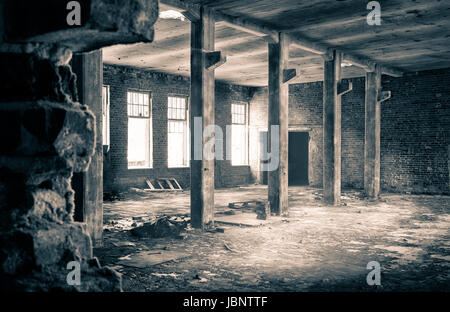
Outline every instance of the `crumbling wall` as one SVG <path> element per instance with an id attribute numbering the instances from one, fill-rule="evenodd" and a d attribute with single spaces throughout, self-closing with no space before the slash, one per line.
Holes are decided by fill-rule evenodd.
<path id="1" fill-rule="evenodd" d="M 153 40 L 153 25 L 158 15 L 158 2 L 154 0 L 129 0 L 118 3 L 106 0 L 80 1 L 84 7 L 88 6 L 86 19 L 80 27 L 71 30 L 65 23 L 65 18 L 45 20 L 47 14 L 67 15 L 66 8 L 57 1 L 47 0 L 36 2 L 17 0 L 0 3 L 0 90 L 0 215 L 0 278 L 2 290 L 33 291 L 63 290 L 68 291 L 121 291 L 121 276 L 110 268 L 102 267 L 93 255 L 91 239 L 84 224 L 73 222 L 74 194 L 70 183 L 74 172 L 82 172 L 88 168 L 96 141 L 95 118 L 88 108 L 90 103 L 77 103 L 76 78 L 69 65 L 73 52 L 83 52 L 117 43 L 147 41 Z M 80 265 L 80 283 L 67 283 L 68 274 L 75 268 L 66 266 L 74 260 Z M 42 17 L 36 20 L 35 15 Z"/>

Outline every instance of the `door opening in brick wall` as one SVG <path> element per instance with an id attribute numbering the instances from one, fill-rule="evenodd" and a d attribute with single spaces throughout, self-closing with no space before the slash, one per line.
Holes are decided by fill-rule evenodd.
<path id="1" fill-rule="evenodd" d="M 290 131 L 289 133 L 288 154 L 288 175 L 289 185 L 309 185 L 308 176 L 308 161 L 309 139 L 309 133 L 307 132 Z"/>

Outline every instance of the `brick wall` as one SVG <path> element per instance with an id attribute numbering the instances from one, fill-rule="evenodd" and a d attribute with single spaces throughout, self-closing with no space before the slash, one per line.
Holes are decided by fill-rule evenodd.
<path id="1" fill-rule="evenodd" d="M 145 187 L 145 178 L 168 177 L 176 177 L 183 187 L 190 187 L 190 168 L 168 168 L 167 161 L 167 98 L 169 94 L 190 96 L 190 83 L 189 78 L 120 66 L 116 66 L 104 64 L 104 84 L 110 86 L 110 150 L 107 157 L 111 162 L 105 166 L 104 179 L 104 186 L 106 191 L 129 186 Z M 150 91 L 152 99 L 153 145 L 153 169 L 127 169 L 127 162 L 127 93 L 127 89 L 136 89 Z M 250 88 L 222 83 L 216 83 L 215 112 L 216 124 L 222 127 L 225 137 L 225 126 L 231 123 L 231 105 L 232 101 L 247 102 Z M 231 162 L 227 160 L 217 160 L 215 167 L 215 187 L 231 186 L 248 183 L 250 178 L 250 166 L 231 166 Z M 224 138 L 224 153 L 226 144 L 226 138 Z"/>
<path id="2" fill-rule="evenodd" d="M 382 103 L 381 116 L 381 185 L 383 189 L 394 191 L 400 191 L 434 193 L 450 193 L 449 165 L 450 153 L 450 83 L 450 69 L 443 69 L 409 74 L 401 78 L 383 77 L 383 89 L 392 91 L 392 99 Z"/>
<path id="3" fill-rule="evenodd" d="M 407 74 L 401 78 L 383 77 L 383 89 L 392 91 L 392 99 L 382 103 L 381 114 L 381 186 L 383 190 L 405 192 L 430 193 L 449 193 L 450 173 L 450 133 L 450 86 L 448 82 L 450 78 L 450 69 L 443 69 Z M 323 142 L 322 119 L 322 82 L 290 85 L 289 92 L 289 130 L 309 131 L 310 135 L 309 154 L 309 183 L 313 186 L 322 186 L 322 164 Z M 342 187 L 363 188 L 364 150 L 364 105 L 365 85 L 364 78 L 350 79 L 353 83 L 353 90 L 342 97 Z M 267 89 L 260 89 L 251 102 L 252 111 L 250 117 L 262 129 L 267 127 Z M 259 171 L 258 144 L 253 133 L 250 148 L 252 178 L 261 182 L 261 175 Z"/>

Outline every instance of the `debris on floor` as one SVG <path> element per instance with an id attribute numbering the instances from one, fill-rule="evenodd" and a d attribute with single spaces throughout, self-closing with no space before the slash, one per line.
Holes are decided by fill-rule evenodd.
<path id="1" fill-rule="evenodd" d="M 165 216 L 159 218 L 154 221 L 145 223 L 141 226 L 131 229 L 131 233 L 136 236 L 141 237 L 148 237 L 157 238 L 173 236 L 178 236 L 187 226 L 190 219 L 189 218 L 175 217 L 171 217 Z"/>
<path id="2" fill-rule="evenodd" d="M 255 218 L 255 213 L 242 212 L 234 215 L 215 215 L 215 221 L 217 224 L 230 225 L 245 227 L 254 227 L 261 226 L 274 223 L 281 223 L 281 217 L 277 216 L 272 216 L 266 219 L 259 219 Z"/>
<path id="3" fill-rule="evenodd" d="M 244 212 L 249 212 L 251 211 L 256 213 L 257 215 L 257 219 L 262 220 L 266 220 L 270 215 L 270 207 L 268 201 L 246 201 L 244 202 L 232 202 L 228 204 L 228 207 L 232 209 L 238 210 Z M 232 215 L 236 213 L 232 210 L 231 210 L 221 213 L 227 215 Z"/>
<path id="4" fill-rule="evenodd" d="M 119 258 L 120 261 L 118 263 L 125 266 L 139 268 L 144 268 L 171 261 L 183 258 L 190 256 L 184 252 L 164 250 L 154 250 L 150 251 L 141 252 L 133 255 L 128 255 L 125 257 Z"/>
<path id="5" fill-rule="evenodd" d="M 270 210 L 270 204 L 267 200 L 263 205 L 260 205 L 255 208 L 255 211 L 257 215 L 257 219 L 261 220 L 265 220 L 271 215 Z"/>
<path id="6" fill-rule="evenodd" d="M 228 204 L 228 207 L 231 208 L 235 209 L 250 208 L 254 208 L 266 205 L 264 201 L 246 201 L 244 202 L 232 202 Z"/>
<path id="7" fill-rule="evenodd" d="M 112 242 L 112 246 L 113 245 L 116 247 L 132 247 L 136 246 L 136 244 L 132 242 L 126 241 L 118 241 L 116 242 Z"/>

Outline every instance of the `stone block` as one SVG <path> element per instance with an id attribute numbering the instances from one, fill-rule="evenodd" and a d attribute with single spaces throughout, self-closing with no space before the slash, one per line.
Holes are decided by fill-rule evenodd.
<path id="1" fill-rule="evenodd" d="M 143 42 L 152 42 L 154 33 L 153 26 L 158 17 L 158 0 L 125 0 L 121 1 L 107 0 L 78 0 L 80 7 L 80 25 L 69 25 L 66 18 L 72 10 L 67 9 L 67 1 L 51 0 L 32 1 L 26 0 L 6 0 L 0 6 L 0 19 L 4 21 L 5 28 L 0 30 L 0 37 L 4 37 L 6 42 L 19 43 L 57 43 L 68 47 L 74 52 L 85 52 L 116 44 Z"/>

